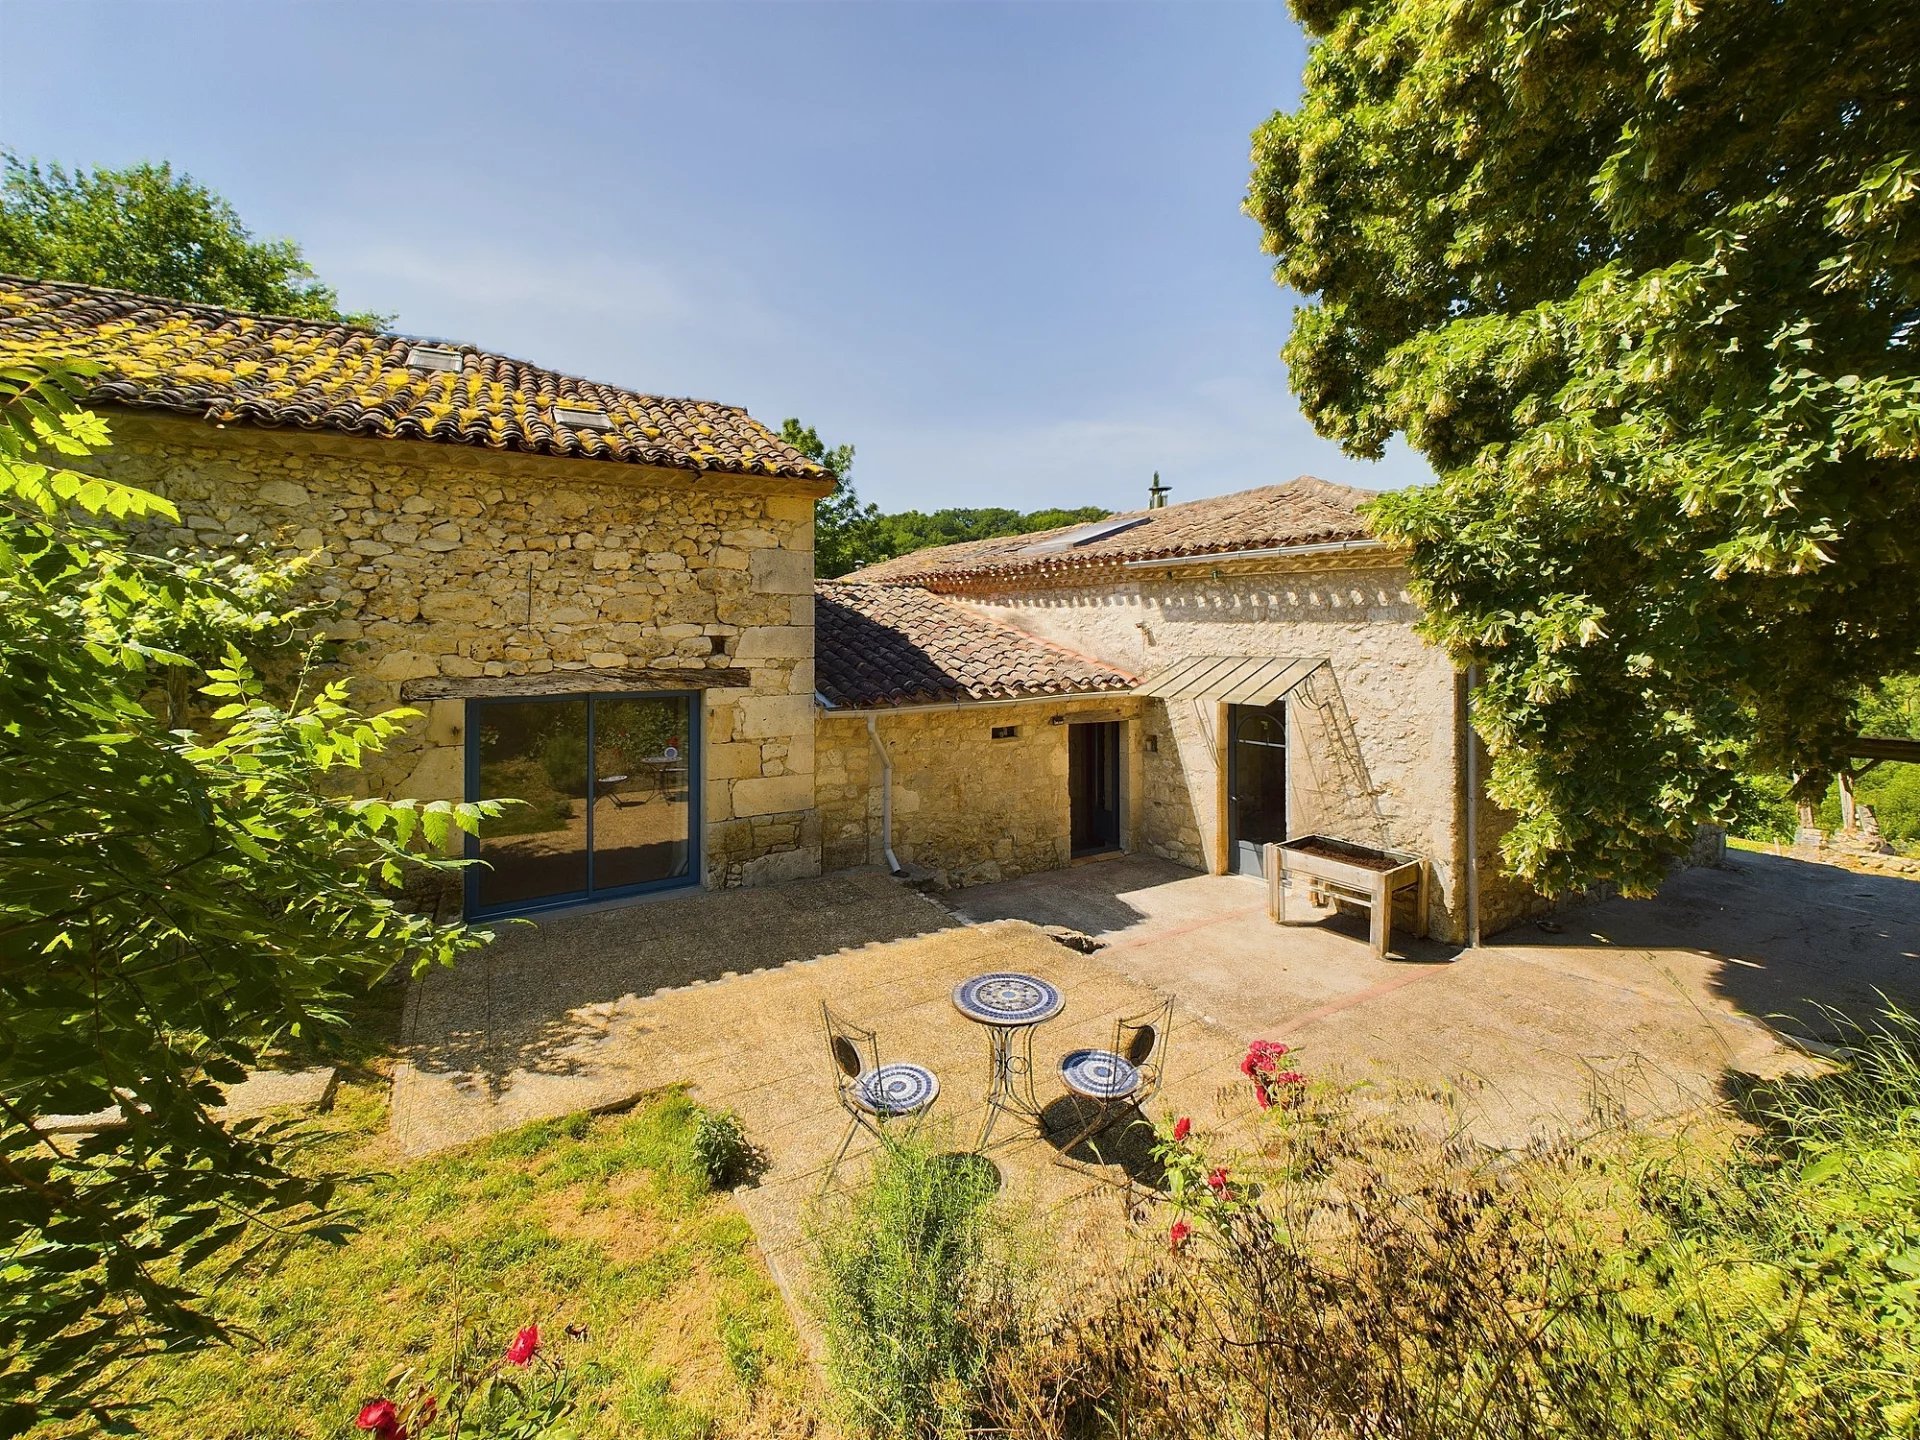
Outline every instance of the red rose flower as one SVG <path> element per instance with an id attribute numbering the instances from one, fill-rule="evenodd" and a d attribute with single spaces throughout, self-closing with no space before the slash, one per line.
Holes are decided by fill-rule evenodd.
<path id="1" fill-rule="evenodd" d="M 390 1399 L 381 1398 L 362 1406 L 355 1421 L 356 1428 L 374 1433 L 377 1440 L 406 1440 L 407 1430 L 400 1424 L 398 1408 Z"/>
<path id="2" fill-rule="evenodd" d="M 537 1325 L 530 1324 L 519 1331 L 505 1352 L 505 1357 L 508 1362 L 516 1366 L 525 1366 L 539 1349 L 539 1334 Z"/>
<path id="3" fill-rule="evenodd" d="M 1175 1142 L 1184 1142 L 1191 1130 L 1191 1122 L 1189 1117 L 1182 1116 L 1175 1123 L 1172 1134 Z"/>
<path id="4" fill-rule="evenodd" d="M 1190 1223 L 1183 1218 L 1175 1222 L 1169 1233 L 1170 1251 L 1177 1252 L 1184 1246 L 1192 1231 Z"/>
<path id="5" fill-rule="evenodd" d="M 1270 1108 L 1272 1101 L 1270 1093 L 1264 1083 L 1256 1082 L 1255 1087 L 1255 1095 L 1258 1106 L 1263 1110 Z"/>
<path id="6" fill-rule="evenodd" d="M 1306 1078 L 1303 1073 L 1296 1071 L 1286 1071 L 1272 1078 L 1277 1083 L 1291 1085 L 1297 1085 L 1304 1084 Z"/>
<path id="7" fill-rule="evenodd" d="M 1226 1168 L 1220 1167 L 1211 1171 L 1207 1177 L 1206 1182 L 1209 1188 L 1217 1195 L 1224 1195 L 1228 1186 L 1228 1172 Z"/>

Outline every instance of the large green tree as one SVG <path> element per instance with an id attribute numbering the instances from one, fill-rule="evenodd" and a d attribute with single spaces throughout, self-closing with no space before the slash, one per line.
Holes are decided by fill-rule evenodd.
<path id="1" fill-rule="evenodd" d="M 124 1361 L 219 1339 L 225 1328 L 203 1293 L 219 1273 L 289 1239 L 340 1234 L 334 1183 L 321 1166 L 292 1166 L 285 1127 L 224 1120 L 220 1091 L 282 1046 L 341 1025 L 349 1003 L 382 975 L 448 961 L 486 938 L 401 909 L 391 895 L 407 864 L 452 865 L 432 856 L 497 806 L 355 800 L 345 793 L 362 758 L 400 733 L 413 712 L 357 715 L 340 684 L 299 683 L 283 696 L 261 678 L 277 655 L 303 681 L 298 638 L 313 617 L 293 600 L 298 564 L 142 547 L 121 521 L 178 521 L 164 498 L 66 468 L 109 439 L 58 373 L 0 371 L 0 1041 L 0 1435 L 52 1416 L 107 1418 Z M 92 1135 L 62 1134 L 50 1118 L 101 1111 L 115 1119 Z"/>
<path id="2" fill-rule="evenodd" d="M 1439 483 L 1385 497 L 1371 511 L 1380 534 L 1407 546 L 1428 636 L 1479 673 L 1476 721 L 1491 750 L 1490 793 L 1519 817 L 1503 844 L 1514 869 L 1551 892 L 1603 880 L 1645 894 L 1702 822 L 1729 814 L 1742 761 L 1798 775 L 1813 794 L 1838 761 L 1858 687 L 1914 666 L 1920 633 L 1920 8 L 1866 0 L 1295 0 L 1314 41 L 1300 104 L 1257 130 L 1248 210 L 1262 224 L 1279 281 L 1311 297 L 1284 351 L 1297 395 L 1318 430 L 1367 457 L 1399 431 L 1434 464 Z"/>
<path id="3" fill-rule="evenodd" d="M 340 312 L 336 292 L 319 279 L 293 240 L 255 238 L 227 200 L 167 164 L 140 163 L 123 169 L 70 170 L 0 154 L 0 271 L 112 287 L 247 310 L 384 328 L 391 316 Z"/>

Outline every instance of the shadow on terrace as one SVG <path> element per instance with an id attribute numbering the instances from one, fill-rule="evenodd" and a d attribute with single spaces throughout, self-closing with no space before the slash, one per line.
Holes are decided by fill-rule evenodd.
<path id="1" fill-rule="evenodd" d="M 1700 988 L 1734 1010 L 1788 1034 L 1830 1043 L 1842 1040 L 1851 1025 L 1869 1024 L 1889 1004 L 1920 1014 L 1920 883 L 1898 877 L 1856 873 L 1831 865 L 1754 852 L 1730 851 L 1727 864 L 1676 873 L 1655 902 L 1611 900 L 1567 912 L 1553 934 L 1524 924 L 1490 942 L 1523 957 L 1546 949 L 1566 967 L 1619 966 L 1618 956 L 1651 951 L 1676 981 L 1695 975 Z"/>
<path id="2" fill-rule="evenodd" d="M 670 898 L 524 922 L 491 921 L 496 943 L 414 987 L 406 1019 L 405 1058 L 416 1070 L 458 1076 L 463 1089 L 497 1098 L 514 1074 L 570 1077 L 594 1067 L 594 1047 L 616 1009 L 656 993 L 778 967 L 845 949 L 937 931 L 958 923 L 942 907 L 876 873 L 854 872 L 795 884 Z M 812 1052 L 813 1034 L 795 1038 Z"/>

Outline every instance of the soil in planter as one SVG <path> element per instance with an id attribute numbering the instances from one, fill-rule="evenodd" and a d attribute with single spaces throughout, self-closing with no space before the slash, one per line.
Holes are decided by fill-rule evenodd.
<path id="1" fill-rule="evenodd" d="M 1343 844 L 1336 841 L 1316 840 L 1305 843 L 1290 843 L 1283 848 L 1295 853 L 1305 854 L 1381 872 L 1393 870 L 1405 864 L 1405 860 L 1388 857 L 1361 847 Z"/>

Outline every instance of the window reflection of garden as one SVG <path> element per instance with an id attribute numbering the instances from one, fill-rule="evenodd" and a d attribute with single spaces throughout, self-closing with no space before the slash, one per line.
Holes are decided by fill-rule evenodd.
<path id="1" fill-rule="evenodd" d="M 476 727 L 481 798 L 512 797 L 523 802 L 486 827 L 481 844 L 480 905 L 488 908 L 589 891 L 604 891 L 685 877 L 690 873 L 692 847 L 688 741 L 692 715 L 686 696 L 593 700 L 594 764 L 588 764 L 587 698 L 574 701 L 490 703 L 481 709 Z M 593 798 L 591 873 L 588 860 L 590 794 Z"/>
<path id="2" fill-rule="evenodd" d="M 687 876 L 691 859 L 688 737 L 691 704 L 684 696 L 599 701 L 595 707 L 596 775 L 600 782 L 594 810 L 595 888 L 612 888 L 660 881 Z"/>

